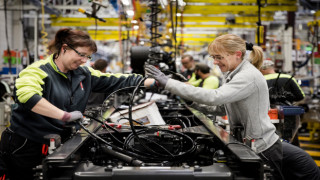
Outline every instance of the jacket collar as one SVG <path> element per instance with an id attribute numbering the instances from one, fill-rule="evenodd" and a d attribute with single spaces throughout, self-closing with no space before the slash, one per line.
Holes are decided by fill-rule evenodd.
<path id="1" fill-rule="evenodd" d="M 230 72 L 227 72 L 225 76 L 226 82 L 227 84 L 234 76 L 235 75 L 239 72 L 244 65 L 244 64 L 249 63 L 251 63 L 246 60 L 247 59 L 243 59 L 241 63 L 236 67 L 236 69 Z"/>

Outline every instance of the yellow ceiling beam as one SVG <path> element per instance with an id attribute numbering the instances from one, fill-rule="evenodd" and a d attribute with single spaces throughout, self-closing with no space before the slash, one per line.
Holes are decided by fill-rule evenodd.
<path id="1" fill-rule="evenodd" d="M 194 38 L 199 37 L 199 38 L 208 37 L 206 38 L 216 37 L 216 35 L 214 34 L 183 34 L 183 37 L 196 37 Z M 178 33 L 177 36 L 177 37 L 181 37 L 182 35 Z"/>
<path id="2" fill-rule="evenodd" d="M 189 38 L 183 38 L 183 41 L 192 41 L 205 42 L 209 42 L 213 41 L 214 38 L 193 38 L 187 37 Z M 177 40 L 178 42 L 182 40 L 182 38 L 177 38 Z"/>
<path id="3" fill-rule="evenodd" d="M 52 26 L 94 26 L 96 25 L 95 20 L 94 18 L 84 18 L 66 17 L 59 17 L 51 16 Z M 119 19 L 117 18 L 102 18 L 106 20 L 106 22 L 97 21 L 97 25 L 100 26 L 118 26 L 119 24 Z M 129 20 L 127 21 L 121 21 L 122 26 L 123 25 L 127 25 L 131 24 L 131 21 Z"/>
<path id="4" fill-rule="evenodd" d="M 203 15 L 211 14 L 215 14 L 230 13 L 237 14 L 241 13 L 248 14 L 255 14 L 259 11 L 257 6 L 243 5 L 207 5 L 205 6 L 186 6 L 183 13 L 188 14 L 205 14 Z M 261 8 L 261 12 L 266 12 L 285 11 L 297 11 L 297 6 L 293 5 L 285 6 L 280 6 L 270 5 L 272 6 L 268 6 Z"/>
<path id="5" fill-rule="evenodd" d="M 196 27 L 199 28 L 213 28 L 213 30 L 216 28 L 255 28 L 258 26 L 254 25 L 250 25 L 238 24 L 217 25 L 209 25 L 197 24 Z M 195 25 L 190 25 L 186 24 L 188 25 L 184 25 L 185 28 L 190 27 L 195 27 Z"/>
<path id="6" fill-rule="evenodd" d="M 235 3 L 252 4 L 256 4 L 257 2 L 257 0 L 183 0 L 187 3 L 215 3 L 213 4 L 222 3 Z M 289 4 L 293 5 L 297 3 L 297 0 L 267 0 L 267 3 L 270 4 Z M 265 1 L 261 1 L 262 5 Z"/>
<path id="7" fill-rule="evenodd" d="M 319 26 L 320 22 L 320 20 L 316 20 L 314 21 L 309 22 L 308 21 L 307 26 Z"/>
<path id="8" fill-rule="evenodd" d="M 117 35 L 96 35 L 93 33 L 94 34 L 89 33 L 89 35 L 90 35 L 92 39 L 97 40 L 119 40 L 119 36 Z M 127 37 L 125 36 L 121 36 L 122 39 L 126 39 Z"/>
<path id="9" fill-rule="evenodd" d="M 192 41 L 184 41 L 184 45 L 186 46 L 187 45 L 191 45 L 189 46 L 194 45 L 203 45 L 208 44 L 212 41 L 206 42 Z M 213 38 L 212 42 L 214 40 Z"/>
<path id="10" fill-rule="evenodd" d="M 224 22 L 226 21 L 226 17 L 217 17 L 201 16 L 191 16 L 193 17 L 188 16 L 184 16 L 183 18 L 183 22 Z M 181 17 L 178 17 L 178 22 L 182 21 L 181 20 Z"/>
<path id="11" fill-rule="evenodd" d="M 94 30 L 88 30 L 86 31 L 90 34 L 95 34 L 95 33 L 99 35 L 118 35 L 119 33 L 119 31 L 115 31 L 103 30 L 98 30 L 97 32 Z"/>
<path id="12" fill-rule="evenodd" d="M 246 23 L 254 23 L 258 22 L 258 17 L 247 17 L 243 16 L 241 17 L 235 17 L 235 21 L 237 24 Z M 275 19 L 272 17 L 261 17 L 261 21 L 272 21 Z"/>
<path id="13" fill-rule="evenodd" d="M 53 15 L 51 16 L 51 20 L 60 21 L 77 21 L 75 22 L 80 21 L 93 21 L 94 23 L 95 19 L 94 18 L 80 17 L 57 17 Z M 120 20 L 117 18 L 102 18 L 105 19 L 106 21 L 113 22 L 117 22 Z"/>

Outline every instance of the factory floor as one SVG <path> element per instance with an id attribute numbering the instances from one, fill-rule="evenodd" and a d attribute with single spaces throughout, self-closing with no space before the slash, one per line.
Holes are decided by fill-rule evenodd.
<path id="1" fill-rule="evenodd" d="M 300 147 L 306 151 L 315 161 L 318 166 L 319 168 L 320 166 L 320 140 L 318 139 L 315 141 L 313 136 L 313 139 L 312 139 L 308 130 L 302 130 L 304 131 L 299 130 L 299 134 L 298 138 L 300 143 Z M 3 134 L 1 133 L 5 130 L 6 126 L 2 125 L 0 125 L 0 133 Z"/>

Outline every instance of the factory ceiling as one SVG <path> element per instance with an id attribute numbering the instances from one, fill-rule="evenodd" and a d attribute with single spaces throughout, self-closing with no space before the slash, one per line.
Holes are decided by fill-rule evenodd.
<path id="1" fill-rule="evenodd" d="M 110 41 L 133 38 L 137 39 L 150 39 L 150 35 L 147 30 L 156 23 L 158 29 L 157 33 L 161 34 L 163 39 L 170 39 L 175 41 L 176 43 L 193 46 L 204 46 L 219 34 L 227 32 L 236 32 L 246 34 L 252 34 L 256 32 L 258 26 L 271 27 L 273 23 L 282 24 L 287 24 L 288 15 L 294 12 L 297 22 L 313 21 L 314 12 L 319 8 L 319 3 L 312 0 L 206 0 L 158 0 L 156 9 L 149 4 L 154 4 L 155 0 L 121 0 L 119 5 L 116 0 L 54 0 L 29 0 L 23 7 L 28 8 L 36 7 L 40 8 L 42 1 L 46 9 L 46 13 L 52 15 L 47 19 L 53 27 L 71 27 L 86 28 L 90 34 L 94 36 L 97 40 Z M 150 18 L 152 15 L 156 17 L 151 24 Z M 118 35 L 121 30 L 121 36 Z"/>

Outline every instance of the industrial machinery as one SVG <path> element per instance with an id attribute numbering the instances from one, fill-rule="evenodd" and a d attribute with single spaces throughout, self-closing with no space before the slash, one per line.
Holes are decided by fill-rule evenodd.
<path id="1" fill-rule="evenodd" d="M 128 98 L 115 96 L 102 106 L 86 110 L 86 120 L 78 123 L 83 129 L 72 134 L 68 140 L 59 146 L 59 139 L 54 136 L 57 144 L 49 147 L 51 152 L 37 169 L 38 179 L 51 179 L 96 180 L 100 179 L 125 180 L 146 180 L 196 179 L 200 180 L 209 179 L 265 179 L 270 172 L 258 155 L 247 146 L 239 142 L 211 119 L 204 114 L 186 105 L 183 100 L 175 97 L 149 102 L 142 90 L 142 95 L 137 95 L 128 102 Z M 135 111 L 141 110 L 141 102 L 146 109 L 155 106 L 151 114 L 160 113 L 156 118 L 163 119 L 154 124 L 142 123 L 144 118 L 135 118 Z M 119 113 L 119 121 L 111 120 L 115 113 Z M 127 92 L 120 96 L 128 96 Z M 124 119 L 128 123 L 121 123 Z M 118 107 L 120 100 L 122 105 Z M 134 101 L 136 105 L 132 107 Z"/>

